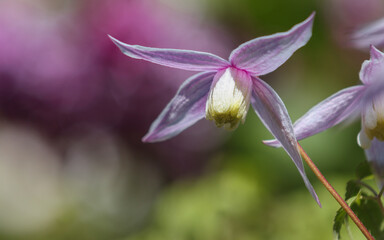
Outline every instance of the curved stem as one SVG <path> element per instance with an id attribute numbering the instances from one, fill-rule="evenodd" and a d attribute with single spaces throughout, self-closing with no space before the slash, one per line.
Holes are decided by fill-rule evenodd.
<path id="1" fill-rule="evenodd" d="M 384 217 L 384 208 L 383 204 L 381 200 L 381 195 L 382 197 L 383 192 L 382 192 L 384 188 L 381 190 L 379 194 L 377 193 L 376 192 L 372 187 L 365 183 L 360 180 L 356 180 L 356 183 L 360 184 L 360 185 L 365 187 L 369 190 L 374 194 L 374 197 L 371 197 L 371 199 L 376 200 L 380 208 L 381 212 L 383 215 Z"/>
<path id="2" fill-rule="evenodd" d="M 369 190 L 377 197 L 378 197 L 378 194 L 372 187 L 365 183 L 360 180 L 356 180 L 355 182 L 360 185 L 363 186 Z"/>
<path id="3" fill-rule="evenodd" d="M 365 187 L 372 192 L 375 196 L 371 198 L 376 201 L 377 201 L 378 204 L 380 208 L 381 212 L 383 215 L 384 217 L 384 207 L 382 202 L 381 199 L 382 193 L 383 195 L 383 190 L 384 188 L 381 190 L 379 194 L 377 193 L 376 192 L 372 187 L 365 183 L 360 180 L 356 180 L 356 183 L 360 184 L 360 185 Z"/>
<path id="4" fill-rule="evenodd" d="M 376 198 L 377 201 L 383 215 L 384 217 L 384 208 L 383 204 L 381 200 L 381 198 Z"/>
<path id="5" fill-rule="evenodd" d="M 384 185 L 381 190 L 377 196 L 377 200 L 383 215 L 384 217 L 384 206 L 381 200 L 382 197 L 384 192 Z"/>
<path id="6" fill-rule="evenodd" d="M 384 192 L 384 185 L 378 195 L 379 198 L 381 198 Z"/>
<path id="7" fill-rule="evenodd" d="M 369 196 L 365 198 L 371 199 L 377 202 L 381 211 L 381 212 L 384 217 L 384 208 L 383 204 L 381 200 L 381 198 L 379 198 L 376 196 Z"/>
<path id="8" fill-rule="evenodd" d="M 299 143 L 298 142 L 298 147 L 300 151 L 300 153 L 305 161 L 321 182 L 346 212 L 355 223 L 360 230 L 368 240 L 374 240 L 374 238 L 369 232 L 360 220 L 345 201 L 344 200 L 331 185 L 322 174 L 316 166 L 303 149 Z"/>

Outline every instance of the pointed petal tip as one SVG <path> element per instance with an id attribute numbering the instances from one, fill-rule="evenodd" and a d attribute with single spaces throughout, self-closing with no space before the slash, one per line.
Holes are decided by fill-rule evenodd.
<path id="1" fill-rule="evenodd" d="M 163 141 L 167 140 L 172 137 L 163 136 L 163 135 L 156 134 L 156 132 L 151 131 L 151 129 L 142 137 L 141 141 L 144 143 L 154 143 Z"/>
<path id="2" fill-rule="evenodd" d="M 319 198 L 316 193 L 314 189 L 310 183 L 308 179 L 306 182 L 305 180 L 305 184 L 306 186 L 313 198 L 316 202 L 321 209 L 322 207 L 322 205 L 319 199 Z"/>
<path id="3" fill-rule="evenodd" d="M 303 178 L 305 185 L 312 196 L 313 198 L 319 206 L 321 208 L 322 206 L 318 196 L 315 191 L 312 185 L 306 175 L 304 171 L 302 173 L 300 170 L 299 168 L 299 170 Z"/>
<path id="4" fill-rule="evenodd" d="M 150 137 L 147 135 L 146 135 L 142 137 L 141 140 L 143 143 L 150 143 L 151 141 Z"/>
<path id="5" fill-rule="evenodd" d="M 370 48 L 370 55 L 372 59 L 377 59 L 381 57 L 383 57 L 383 53 L 379 50 L 373 45 L 371 43 Z"/>
<path id="6" fill-rule="evenodd" d="M 314 10 L 307 19 L 310 21 L 313 21 L 316 14 L 316 13 Z"/>
<path id="7" fill-rule="evenodd" d="M 305 20 L 295 25 L 293 28 L 297 26 L 304 26 L 308 24 L 309 25 L 313 25 L 313 23 L 316 13 L 314 10 Z"/>
<path id="8" fill-rule="evenodd" d="M 301 24 L 310 23 L 312 26 L 313 24 L 313 23 L 316 13 L 314 10 L 307 19 L 305 19 L 303 23 L 300 23 L 301 26 Z"/>
<path id="9" fill-rule="evenodd" d="M 142 137 L 141 141 L 144 143 L 154 143 L 164 141 L 170 138 L 158 137 L 155 136 L 155 135 L 150 132 L 149 132 L 144 136 Z"/>
<path id="10" fill-rule="evenodd" d="M 322 208 L 322 205 L 317 195 L 316 196 L 315 200 L 320 208 Z"/>
<path id="11" fill-rule="evenodd" d="M 281 147 L 281 144 L 276 140 L 262 140 L 262 143 L 268 146 L 272 147 L 277 148 Z"/>
<path id="12" fill-rule="evenodd" d="M 123 43 L 118 40 L 110 35 L 108 33 L 108 36 L 111 40 L 120 50 L 121 51 L 124 53 L 124 47 L 122 45 Z"/>
<path id="13" fill-rule="evenodd" d="M 311 13 L 310 16 L 301 23 L 300 23 L 295 26 L 307 26 L 308 30 L 309 28 L 311 32 L 310 34 L 312 35 L 312 31 L 314 19 L 316 14 L 315 10 L 314 12 Z"/>
<path id="14" fill-rule="evenodd" d="M 311 17 L 313 18 L 316 14 L 316 11 L 313 11 L 310 16 Z"/>
<path id="15" fill-rule="evenodd" d="M 114 43 L 119 42 L 117 39 L 108 34 L 107 35 Z"/>

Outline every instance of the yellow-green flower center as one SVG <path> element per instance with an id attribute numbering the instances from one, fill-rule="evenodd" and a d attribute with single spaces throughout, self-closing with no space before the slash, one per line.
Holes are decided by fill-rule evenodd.
<path id="1" fill-rule="evenodd" d="M 369 148 L 372 140 L 375 138 L 380 141 L 384 141 L 384 95 L 382 96 L 375 97 L 371 104 L 368 104 L 364 109 L 362 116 L 362 129 L 358 136 L 358 141 L 359 145 L 365 149 Z"/>
<path id="2" fill-rule="evenodd" d="M 228 68 L 217 73 L 212 84 L 211 90 L 209 94 L 206 106 L 206 119 L 214 121 L 217 127 L 223 127 L 226 129 L 231 130 L 236 129 L 240 122 L 244 122 L 249 107 L 252 85 L 252 81 L 250 77 L 246 72 L 232 68 Z"/>
<path id="3" fill-rule="evenodd" d="M 380 121 L 377 121 L 376 127 L 375 127 L 372 129 L 366 128 L 365 130 L 368 137 L 372 140 L 374 138 L 376 138 L 381 141 L 384 141 L 384 120 L 382 119 L 378 120 Z"/>

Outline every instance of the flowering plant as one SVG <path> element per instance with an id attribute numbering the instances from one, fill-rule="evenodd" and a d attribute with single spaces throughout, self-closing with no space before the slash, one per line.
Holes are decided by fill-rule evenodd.
<path id="1" fill-rule="evenodd" d="M 273 89 L 259 77 L 275 70 L 287 60 L 298 49 L 306 44 L 311 37 L 314 13 L 305 20 L 288 31 L 254 39 L 242 44 L 231 53 L 228 61 L 209 53 L 186 50 L 151 48 L 123 43 L 111 37 L 112 41 L 117 45 L 124 54 L 130 57 L 143 60 L 170 67 L 201 72 L 189 78 L 183 83 L 174 97 L 150 127 L 149 131 L 143 138 L 143 142 L 153 142 L 162 141 L 173 137 L 205 116 L 209 120 L 214 121 L 217 126 L 231 130 L 236 129 L 240 122 L 244 122 L 250 103 L 265 126 L 282 145 L 297 167 L 308 189 L 316 201 L 320 204 L 319 200 L 305 173 L 304 168 L 293 131 L 292 124 L 284 103 Z"/>

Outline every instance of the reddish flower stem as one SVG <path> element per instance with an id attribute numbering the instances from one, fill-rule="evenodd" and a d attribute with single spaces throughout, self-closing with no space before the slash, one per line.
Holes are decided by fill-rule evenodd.
<path id="1" fill-rule="evenodd" d="M 299 150 L 303 158 L 310 168 L 325 187 L 346 212 L 355 223 L 357 226 L 368 240 L 374 240 L 374 238 L 356 215 L 349 206 L 344 200 L 331 185 L 322 174 L 316 166 L 303 149 L 300 144 L 298 144 Z"/>

